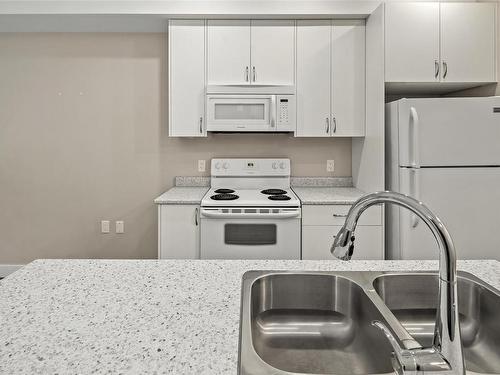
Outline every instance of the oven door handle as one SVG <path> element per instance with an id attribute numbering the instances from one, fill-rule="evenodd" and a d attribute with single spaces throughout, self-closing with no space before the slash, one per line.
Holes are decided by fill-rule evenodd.
<path id="1" fill-rule="evenodd" d="M 289 212 L 274 214 L 243 214 L 225 213 L 215 212 L 207 210 L 201 209 L 201 215 L 202 217 L 218 219 L 278 219 L 283 219 L 299 217 L 301 212 Z"/>

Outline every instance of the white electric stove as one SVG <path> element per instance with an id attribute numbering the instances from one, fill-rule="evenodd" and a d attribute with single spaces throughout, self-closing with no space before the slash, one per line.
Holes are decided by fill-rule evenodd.
<path id="1" fill-rule="evenodd" d="M 300 259 L 301 202 L 290 187 L 290 159 L 211 159 L 211 188 L 202 199 L 200 215 L 201 219 L 201 259 Z"/>

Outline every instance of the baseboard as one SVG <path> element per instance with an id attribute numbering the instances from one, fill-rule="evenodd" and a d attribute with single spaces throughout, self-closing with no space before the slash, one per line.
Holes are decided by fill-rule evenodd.
<path id="1" fill-rule="evenodd" d="M 24 266 L 23 264 L 0 264 L 0 278 L 1 278 L 5 277 Z"/>

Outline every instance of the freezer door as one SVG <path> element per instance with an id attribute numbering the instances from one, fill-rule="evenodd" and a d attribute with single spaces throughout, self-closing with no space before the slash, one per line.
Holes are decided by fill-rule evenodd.
<path id="1" fill-rule="evenodd" d="M 500 168 L 423 168 L 419 169 L 401 168 L 400 179 L 402 193 L 413 196 L 426 204 L 444 223 L 448 229 L 454 241 L 459 259 L 495 259 L 500 260 Z M 401 259 L 438 259 L 437 244 L 430 231 L 422 221 L 405 209 L 398 209 L 396 228 L 396 235 L 399 231 L 398 241 L 393 242 L 399 245 L 399 249 L 391 249 L 394 257 L 398 258 L 398 252 Z"/>
<path id="2" fill-rule="evenodd" d="M 398 111 L 399 165 L 412 167 L 425 166 L 483 166 L 500 165 L 500 97 L 490 97 L 486 98 L 438 98 L 416 99 L 403 99 L 398 102 Z"/>

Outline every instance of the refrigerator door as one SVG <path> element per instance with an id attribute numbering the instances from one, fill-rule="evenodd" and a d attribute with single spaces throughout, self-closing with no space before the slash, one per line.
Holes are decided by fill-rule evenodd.
<path id="1" fill-rule="evenodd" d="M 413 196 L 426 204 L 444 223 L 448 229 L 455 243 L 458 259 L 495 259 L 500 260 L 500 167 L 492 168 L 423 168 L 419 169 L 405 168 L 400 169 L 401 192 Z M 405 209 L 397 209 L 399 214 L 392 216 L 397 218 L 395 235 L 399 232 L 399 238 L 392 243 L 399 245 L 399 249 L 391 249 L 392 257 L 406 259 L 438 259 L 437 244 L 430 231 L 422 221 Z"/>
<path id="2" fill-rule="evenodd" d="M 500 97 L 487 97 L 485 98 L 445 98 L 403 99 L 398 102 L 398 123 L 399 165 L 408 167 L 431 166 L 485 166 L 500 165 Z"/>

